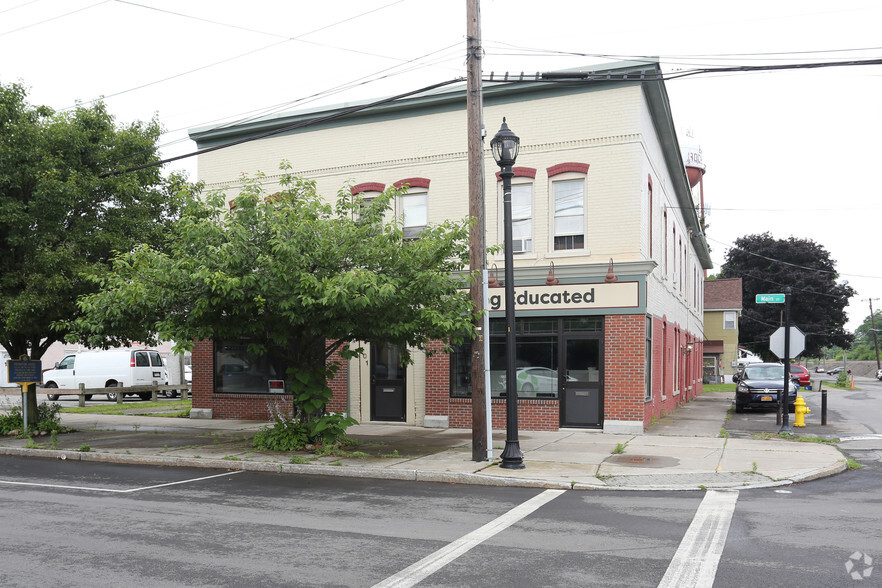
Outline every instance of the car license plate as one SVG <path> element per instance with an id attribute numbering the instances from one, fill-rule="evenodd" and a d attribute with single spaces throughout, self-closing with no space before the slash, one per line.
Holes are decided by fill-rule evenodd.
<path id="1" fill-rule="evenodd" d="M 762 396 L 761 399 L 761 401 L 772 401 L 774 397 L 770 396 Z"/>

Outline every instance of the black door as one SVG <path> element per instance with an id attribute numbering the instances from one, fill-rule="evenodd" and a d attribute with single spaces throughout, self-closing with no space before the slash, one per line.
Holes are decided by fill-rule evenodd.
<path id="1" fill-rule="evenodd" d="M 600 337 L 591 338 L 581 337 L 563 338 L 563 352 L 561 356 L 560 384 L 561 394 L 560 425 L 568 427 L 597 428 L 602 427 L 603 417 L 603 400 L 602 345 Z"/>
<path id="2" fill-rule="evenodd" d="M 371 345 L 371 421 L 405 421 L 406 391 L 405 367 L 401 363 L 400 353 L 397 347 L 389 345 Z"/>

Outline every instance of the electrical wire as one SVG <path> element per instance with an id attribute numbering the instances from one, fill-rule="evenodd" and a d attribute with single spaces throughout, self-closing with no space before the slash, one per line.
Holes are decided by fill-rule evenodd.
<path id="1" fill-rule="evenodd" d="M 314 42 L 306 41 L 303 37 L 334 27 L 403 2 L 408 0 L 396 0 L 387 4 L 300 34 L 293 37 L 262 31 L 241 26 L 184 14 L 125 0 L 112 0 L 120 3 L 208 23 L 276 37 L 282 40 L 208 64 L 163 78 L 145 83 L 135 87 L 109 94 L 84 102 L 87 105 L 165 82 L 220 65 L 270 49 L 286 43 L 294 41 L 386 59 L 395 60 L 399 58 L 375 54 L 361 50 L 351 49 Z M 68 110 L 77 106 L 70 106 L 60 110 Z M 100 4 L 111 0 L 104 0 Z"/>
<path id="2" fill-rule="evenodd" d="M 748 254 L 765 259 L 769 261 L 775 262 L 790 266 L 798 269 L 820 273 L 825 273 L 837 276 L 842 276 L 875 279 L 882 279 L 882 276 L 878 276 L 854 274 L 846 274 L 834 271 L 819 269 L 792 263 L 762 255 L 736 246 L 732 244 L 716 240 L 705 236 L 705 239 L 724 246 L 731 249 L 735 249 Z"/>
<path id="3" fill-rule="evenodd" d="M 288 125 L 269 131 L 204 149 L 125 169 L 119 171 L 102 174 L 101 178 L 111 177 L 165 164 L 182 159 L 211 152 L 298 129 L 348 116 L 357 112 L 426 92 L 449 85 L 463 82 L 466 78 L 456 78 L 369 103 L 344 109 L 332 114 Z"/>
<path id="4" fill-rule="evenodd" d="M 4 10 L 0 11 L 0 15 L 1 14 L 15 10 L 34 3 L 40 1 L 38 0 L 30 0 L 30 1 L 8 8 Z"/>
<path id="5" fill-rule="evenodd" d="M 81 12 L 111 1 L 112 0 L 102 0 L 93 4 L 59 15 L 34 23 L 0 33 L 0 36 L 4 36 L 10 34 L 56 20 L 76 13 Z"/>

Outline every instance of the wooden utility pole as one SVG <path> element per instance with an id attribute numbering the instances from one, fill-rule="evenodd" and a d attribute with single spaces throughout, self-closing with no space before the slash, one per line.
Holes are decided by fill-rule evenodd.
<path id="1" fill-rule="evenodd" d="M 468 146 L 469 214 L 473 221 L 470 231 L 469 249 L 470 269 L 473 276 L 480 276 L 471 283 L 470 293 L 475 312 L 475 322 L 479 335 L 472 341 L 471 356 L 472 455 L 473 461 L 486 461 L 488 457 L 488 441 L 485 376 L 484 338 L 490 335 L 483 330 L 484 294 L 484 271 L 486 266 L 483 146 L 482 95 L 481 64 L 482 54 L 480 28 L 480 11 L 479 0 L 467 0 L 467 124 Z"/>

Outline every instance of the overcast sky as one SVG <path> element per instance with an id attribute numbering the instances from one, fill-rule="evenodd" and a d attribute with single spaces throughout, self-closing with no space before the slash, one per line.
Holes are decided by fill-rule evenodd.
<path id="1" fill-rule="evenodd" d="M 164 157 L 188 153 L 196 146 L 186 138 L 189 128 L 265 114 L 374 98 L 408 91 L 465 74 L 466 0 L 333 0 L 327 1 L 233 0 L 0 0 L 0 82 L 20 81 L 30 88 L 29 102 L 62 109 L 103 96 L 110 112 L 123 122 L 158 116 L 168 133 L 162 139 Z M 708 237 L 717 271 L 729 246 L 740 236 L 769 231 L 774 237 L 813 238 L 830 252 L 840 273 L 858 292 L 849 307 L 849 329 L 856 328 L 869 313 L 868 298 L 882 297 L 882 268 L 875 253 L 882 183 L 871 174 L 882 159 L 882 65 L 755 73 L 731 73 L 693 76 L 666 82 L 680 136 L 691 128 L 706 162 L 705 200 L 710 212 Z M 668 1 L 590 2 L 583 0 L 481 0 L 484 72 L 536 72 L 657 55 L 668 72 L 711 66 L 811 63 L 882 58 L 882 3 L 877 0 L 724 2 Z M 195 157 L 172 164 L 196 177 Z M 485 121 L 492 136 L 498 125 Z"/>

